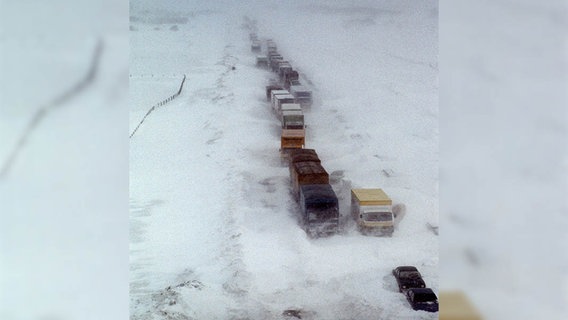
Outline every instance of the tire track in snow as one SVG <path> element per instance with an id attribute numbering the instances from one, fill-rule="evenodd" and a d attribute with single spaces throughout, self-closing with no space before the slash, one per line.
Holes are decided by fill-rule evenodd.
<path id="1" fill-rule="evenodd" d="M 250 275 L 244 266 L 241 240 L 242 232 L 241 225 L 240 202 L 242 183 L 238 176 L 234 159 L 243 159 L 238 150 L 230 139 L 236 135 L 232 132 L 225 134 L 224 130 L 231 130 L 232 119 L 225 114 L 226 110 L 233 110 L 235 102 L 235 92 L 233 87 L 227 84 L 231 76 L 237 71 L 235 65 L 240 61 L 235 55 L 235 47 L 230 43 L 224 47 L 222 56 L 216 65 L 225 67 L 215 81 L 215 85 L 208 93 L 208 97 L 212 105 L 218 106 L 211 115 L 216 121 L 214 126 L 210 122 L 206 123 L 204 128 L 213 132 L 213 136 L 205 142 L 209 146 L 212 159 L 219 169 L 227 172 L 221 183 L 229 186 L 228 190 L 233 190 L 222 200 L 224 211 L 219 213 L 224 215 L 222 224 L 216 229 L 221 238 L 219 252 L 215 260 L 220 262 L 220 278 L 224 279 L 222 285 L 223 294 L 228 298 L 227 305 L 222 306 L 226 311 L 227 315 L 226 319 L 263 319 L 256 314 L 258 310 L 257 306 L 250 306 L 250 300 L 248 296 L 250 288 Z"/>

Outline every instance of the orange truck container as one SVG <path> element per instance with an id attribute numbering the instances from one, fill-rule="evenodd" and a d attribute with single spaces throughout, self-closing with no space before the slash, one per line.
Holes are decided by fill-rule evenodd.
<path id="1" fill-rule="evenodd" d="M 282 129 L 281 138 L 281 144 L 280 151 L 282 157 L 287 158 L 290 151 L 294 149 L 300 149 L 304 147 L 305 143 L 305 129 Z"/>

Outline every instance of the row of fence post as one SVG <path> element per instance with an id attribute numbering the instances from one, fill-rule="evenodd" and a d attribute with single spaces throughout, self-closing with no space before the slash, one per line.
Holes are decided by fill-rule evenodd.
<path id="1" fill-rule="evenodd" d="M 180 95 L 182 91 L 184 83 L 186 79 L 186 75 L 184 75 L 179 90 L 173 95 L 153 106 L 150 109 L 145 115 L 137 126 L 131 134 L 129 138 L 133 138 L 132 137 L 136 132 L 140 126 L 144 121 L 148 115 L 158 107 L 162 106 L 170 102 Z"/>

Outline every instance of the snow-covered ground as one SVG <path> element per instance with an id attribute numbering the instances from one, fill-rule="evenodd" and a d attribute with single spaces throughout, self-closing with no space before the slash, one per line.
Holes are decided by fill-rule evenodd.
<path id="1" fill-rule="evenodd" d="M 438 291 L 438 237 L 426 227 L 427 222 L 438 225 L 437 3 L 418 3 L 411 2 L 330 4 L 324 0 L 307 5 L 299 1 L 283 4 L 273 1 L 245 5 L 195 3 L 162 10 L 131 4 L 131 60 L 130 79 L 131 105 L 131 132 L 151 107 L 176 92 L 184 74 L 188 76 L 181 96 L 153 111 L 130 141 L 131 270 L 131 314 L 134 319 L 280 319 L 285 309 L 301 309 L 303 319 L 394 319 L 435 319 L 437 314 L 413 311 L 397 289 L 390 270 L 399 265 L 417 265 L 429 286 Z M 366 237 L 358 233 L 346 218 L 345 233 L 324 239 L 309 239 L 296 221 L 298 207 L 290 193 L 288 167 L 279 160 L 279 123 L 263 95 L 272 73 L 255 67 L 255 55 L 250 52 L 249 30 L 244 27 L 244 15 L 257 20 L 258 36 L 275 40 L 281 53 L 303 74 L 302 82 L 311 84 L 316 103 L 306 111 L 307 146 L 317 151 L 326 170 L 337 180 L 334 187 L 340 198 L 341 215 L 348 217 L 350 187 L 381 187 L 407 210 L 391 238 Z M 382 172 L 390 169 L 391 178 Z"/>
<path id="2" fill-rule="evenodd" d="M 196 234 L 175 231 L 149 249 L 152 259 L 132 259 L 137 281 L 130 290 L 163 293 L 171 300 L 191 302 L 176 309 L 168 304 L 165 310 L 241 316 L 242 305 L 259 318 L 281 307 L 297 307 L 301 301 L 329 303 L 329 313 L 349 308 L 361 310 L 361 320 L 379 304 L 409 310 L 401 296 L 391 295 L 393 280 L 377 278 L 377 274 L 388 275 L 381 255 L 385 246 L 353 232 L 322 241 L 307 241 L 286 206 L 286 175 L 274 160 L 275 143 L 267 146 L 266 134 L 277 140 L 276 124 L 256 91 L 267 82 L 265 76 L 251 68 L 244 30 L 238 30 L 241 12 L 258 19 L 260 36 L 273 36 L 283 53 L 312 80 L 321 105 L 310 115 L 338 121 L 322 102 L 336 100 L 329 108 L 345 118 L 333 133 L 319 121 L 309 123 L 308 140 L 321 153 L 326 169 L 345 170 L 343 177 L 354 185 L 385 183 L 396 201 L 409 204 L 416 195 L 402 192 L 400 185 L 416 186 L 429 181 L 403 174 L 386 181 L 380 174 L 358 171 L 381 167 L 386 161 L 397 173 L 414 172 L 410 162 L 400 158 L 364 159 L 366 152 L 401 154 L 409 150 L 392 151 L 392 144 L 371 146 L 362 134 L 362 147 L 346 154 L 347 144 L 340 141 L 335 152 L 323 137 L 330 135 L 352 142 L 360 131 L 381 142 L 373 128 L 378 124 L 345 109 L 344 87 L 357 93 L 348 98 L 364 106 L 369 93 L 365 86 L 392 80 L 389 88 L 400 92 L 398 74 L 374 72 L 370 66 L 399 69 L 392 59 L 419 56 L 425 48 L 409 47 L 405 55 L 396 55 L 397 50 L 385 52 L 378 42 L 386 40 L 390 49 L 398 45 L 388 36 L 396 23 L 401 43 L 423 41 L 427 49 L 436 39 L 424 38 L 416 25 L 423 21 L 425 29 L 437 26 L 430 20 L 406 21 L 412 14 L 399 1 L 313 2 L 239 1 L 239 9 L 220 1 L 194 1 L 188 6 L 181 1 L 132 1 L 134 10 L 148 5 L 173 8 L 169 12 L 151 9 L 153 16 L 165 16 L 179 27 L 178 33 L 163 29 L 160 35 L 174 39 L 184 34 L 201 37 L 189 29 L 192 22 L 204 20 L 200 15 L 217 12 L 214 21 L 191 25 L 218 40 L 231 40 L 224 43 L 203 42 L 215 56 L 184 60 L 191 51 L 162 49 L 162 62 L 131 63 L 134 91 L 128 108 L 128 1 L 6 0 L 0 1 L 0 165 L 4 165 L 28 123 L 41 108 L 49 105 L 87 75 L 98 38 L 104 44 L 95 82 L 47 113 L 31 133 L 6 175 L 0 176 L 0 318 L 14 320 L 127 319 L 129 310 L 128 244 L 128 150 L 136 139 L 151 139 L 148 132 L 176 129 L 174 114 L 182 115 L 180 103 L 218 100 L 217 108 L 242 100 L 253 91 L 252 103 L 259 109 L 245 116 L 226 115 L 223 126 L 214 122 L 194 135 L 188 127 L 185 133 L 210 146 L 186 157 L 231 159 L 235 175 L 211 161 L 201 184 L 215 184 L 215 191 L 228 191 L 229 182 L 206 182 L 227 177 L 235 187 L 234 198 L 212 203 L 198 202 L 199 206 L 217 211 L 229 201 L 243 215 L 227 217 L 214 229 L 195 220 L 183 220 L 179 227 L 200 231 Z M 440 251 L 439 272 L 429 271 L 427 281 L 438 291 L 457 287 L 465 291 L 487 319 L 568 319 L 567 164 L 568 92 L 566 6 L 565 0 L 474 1 L 440 0 Z M 159 223 L 173 224 L 154 215 L 176 207 L 181 193 L 165 194 L 150 187 L 133 190 L 141 199 L 131 198 L 132 229 L 146 232 L 131 238 L 131 250 L 140 247 L 159 231 Z M 150 106 L 177 91 L 183 72 L 189 77 L 181 97 L 151 115 L 131 142 L 127 138 L 132 128 Z M 236 248 L 220 245 L 222 240 L 212 238 L 200 248 L 178 246 L 177 241 L 201 240 L 207 231 L 224 238 L 239 234 Z M 327 255 L 330 247 L 343 257 L 352 243 L 376 253 L 364 259 L 355 251 L 348 256 L 352 264 Z M 410 228 L 421 228 L 409 209 L 393 240 L 396 245 Z M 232 62 L 238 68 L 219 83 L 234 90 L 232 97 L 217 94 L 217 81 Z M 238 128 L 245 139 L 227 148 L 237 122 L 250 116 L 248 124 Z M 140 302 L 156 301 L 154 306 L 140 305 L 132 314 L 163 308 L 165 300 L 146 297 Z M 397 122 L 389 132 L 393 139 L 412 139 L 401 131 L 410 129 Z M 330 265 L 314 276 L 315 252 Z M 307 281 L 291 292 L 287 281 L 298 281 L 304 264 Z M 271 23 L 278 13 L 291 19 L 302 7 L 304 14 L 285 23 Z M 179 270 L 183 256 L 198 256 L 203 259 L 183 263 L 196 269 Z M 333 57 L 340 40 L 354 47 Z M 346 78 L 334 68 L 347 66 L 354 77 Z M 139 39 L 149 25 L 133 21 L 142 28 L 131 34 Z M 353 269 L 348 282 L 346 272 L 330 268 L 347 265 Z M 161 111 L 163 119 L 173 122 L 172 128 L 158 127 Z M 403 99 L 383 94 L 385 86 L 372 99 Z M 191 87 L 191 78 L 202 82 L 200 94 Z M 248 163 L 234 155 L 239 149 L 242 155 L 253 154 Z M 163 184 L 175 163 L 156 181 Z M 168 211 L 168 219 L 181 220 L 181 214 Z M 161 155 L 161 162 L 178 155 L 174 152 Z M 150 40 L 165 43 L 169 40 L 155 35 Z M 373 262 L 373 272 L 350 266 L 367 267 Z M 287 28 L 304 28 L 294 36 Z M 407 68 L 403 78 L 420 69 Z M 225 307 L 204 309 L 213 302 Z M 274 220 L 279 218 L 280 228 L 273 229 Z M 360 167 L 345 164 L 351 158 Z M 253 143 L 256 147 L 240 148 L 245 143 Z M 272 232 L 281 238 L 277 247 Z M 422 125 L 412 128 L 420 136 Z M 190 47 L 191 38 L 179 43 Z M 287 266 L 274 272 L 274 265 Z M 381 318 L 380 312 L 366 318 Z M 170 257 L 159 262 L 159 254 Z M 245 288 L 250 295 L 238 295 Z M 419 313 L 406 313 L 407 319 Z"/>
<path id="3" fill-rule="evenodd" d="M 124 319 L 128 317 L 128 187 L 128 54 L 128 21 L 122 17 L 128 14 L 128 5 L 112 1 L 84 1 L 78 6 L 75 1 L 18 1 L 4 0 L 0 7 L 0 167 L 0 318 L 8 320 Z M 36 115 L 37 123 L 32 125 L 26 140 L 8 167 L 8 159 Z M 94 58 L 98 42 L 101 46 L 99 59 Z M 86 77 L 92 68 L 94 77 Z M 85 86 L 76 87 L 86 78 Z"/>
<path id="4" fill-rule="evenodd" d="M 441 289 L 459 288 L 465 291 L 488 319 L 568 319 L 568 311 L 568 134 L 567 130 L 568 118 L 568 9 L 566 1 L 502 1 L 445 1 L 440 4 L 440 59 L 441 63 L 440 98 L 440 261 Z"/>

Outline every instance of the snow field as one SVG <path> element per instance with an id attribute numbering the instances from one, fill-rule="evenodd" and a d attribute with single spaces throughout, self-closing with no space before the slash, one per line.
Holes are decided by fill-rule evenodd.
<path id="1" fill-rule="evenodd" d="M 419 266 L 428 284 L 437 291 L 437 237 L 424 226 L 427 221 L 437 221 L 436 202 L 436 169 L 429 166 L 436 163 L 436 134 L 426 130 L 429 125 L 435 130 L 436 108 L 410 105 L 405 119 L 397 119 L 395 109 L 386 108 L 384 114 L 375 103 L 377 92 L 389 92 L 383 85 L 339 82 L 335 77 L 318 80 L 325 68 L 312 70 L 302 69 L 304 79 L 314 79 L 315 104 L 306 111 L 307 147 L 316 149 L 324 167 L 335 180 L 334 186 L 340 198 L 343 216 L 347 214 L 350 186 L 384 187 L 397 203 L 406 205 L 406 211 L 392 238 L 364 237 L 348 223 L 343 234 L 323 239 L 309 239 L 297 222 L 298 206 L 291 194 L 288 169 L 279 158 L 279 121 L 264 98 L 264 88 L 272 74 L 255 67 L 247 30 L 241 28 L 243 13 L 221 10 L 203 15 L 188 13 L 188 23 L 178 25 L 178 32 L 161 25 L 158 31 L 150 24 L 136 23 L 131 40 L 136 50 L 144 50 L 143 59 L 138 60 L 133 49 L 133 64 L 145 63 L 143 73 L 166 74 L 169 62 L 162 67 L 162 47 L 154 51 L 153 38 L 161 38 L 169 47 L 169 52 L 181 52 L 184 58 L 177 69 L 177 78 L 188 75 L 183 93 L 172 102 L 155 110 L 131 140 L 131 220 L 133 226 L 131 248 L 131 311 L 134 319 L 172 318 L 227 318 L 280 319 L 284 310 L 301 308 L 303 319 L 333 319 L 339 317 L 431 319 L 436 315 L 410 310 L 402 294 L 398 293 L 390 272 L 396 265 L 411 264 Z M 308 65 L 312 57 L 293 45 L 294 31 L 280 35 L 259 20 L 259 36 L 272 36 L 285 57 L 291 60 L 293 66 Z M 132 105 L 131 117 L 136 118 L 159 97 L 149 89 L 151 82 L 131 71 L 131 91 L 135 101 L 147 100 L 146 107 Z M 351 54 L 355 60 L 365 58 L 361 52 L 335 46 L 335 50 L 320 50 L 320 57 L 330 60 Z M 430 74 L 432 68 L 420 66 L 420 71 L 408 70 L 414 76 Z M 310 20 L 309 16 L 300 14 L 296 21 L 299 29 Z M 435 88 L 426 86 L 417 91 L 434 90 L 425 101 L 435 101 Z M 414 111 L 431 113 L 427 121 L 413 115 Z M 172 93 L 180 86 L 165 78 L 156 82 L 172 83 Z M 380 175 L 384 168 L 396 173 L 390 178 Z M 344 26 L 336 24 L 329 32 L 340 32 Z M 422 129 L 412 135 L 417 123 L 422 123 Z M 390 127 L 388 140 L 380 134 Z M 354 65 L 354 73 L 366 67 Z M 405 97 L 410 102 L 418 92 Z M 386 101 L 397 100 L 387 94 Z M 344 64 L 354 63 L 345 57 Z M 199 285 L 179 285 L 193 282 Z M 218 303 L 213 311 L 211 303 Z"/>
<path id="2" fill-rule="evenodd" d="M 127 211 L 128 159 L 124 155 L 128 145 L 127 139 L 115 139 L 127 133 L 123 122 L 129 112 L 120 106 L 126 103 L 127 87 L 123 82 L 127 73 L 127 60 L 121 60 L 121 52 L 127 51 L 127 44 L 120 36 L 103 34 L 100 38 L 104 45 L 100 63 L 94 81 L 63 104 L 49 110 L 31 133 L 7 174 L 0 183 L 2 221 L 0 225 L 2 273 L 0 281 L 2 287 L 0 317 L 4 319 L 73 318 L 96 319 L 102 318 L 127 317 L 123 305 L 128 303 L 126 286 L 121 290 L 116 288 L 128 277 L 127 260 L 128 251 L 117 243 L 128 243 L 128 234 L 124 232 L 128 223 L 127 217 L 115 213 Z M 18 68 L 18 63 L 7 63 L 2 75 L 3 84 L 14 78 L 4 95 L 0 128 L 2 165 L 36 112 L 56 99 L 82 79 L 89 69 L 97 37 L 82 35 L 81 39 L 40 36 L 33 34 L 14 41 L 6 52 L 6 61 L 28 60 L 33 70 Z M 34 94 L 25 94 L 26 90 L 32 90 Z"/>

